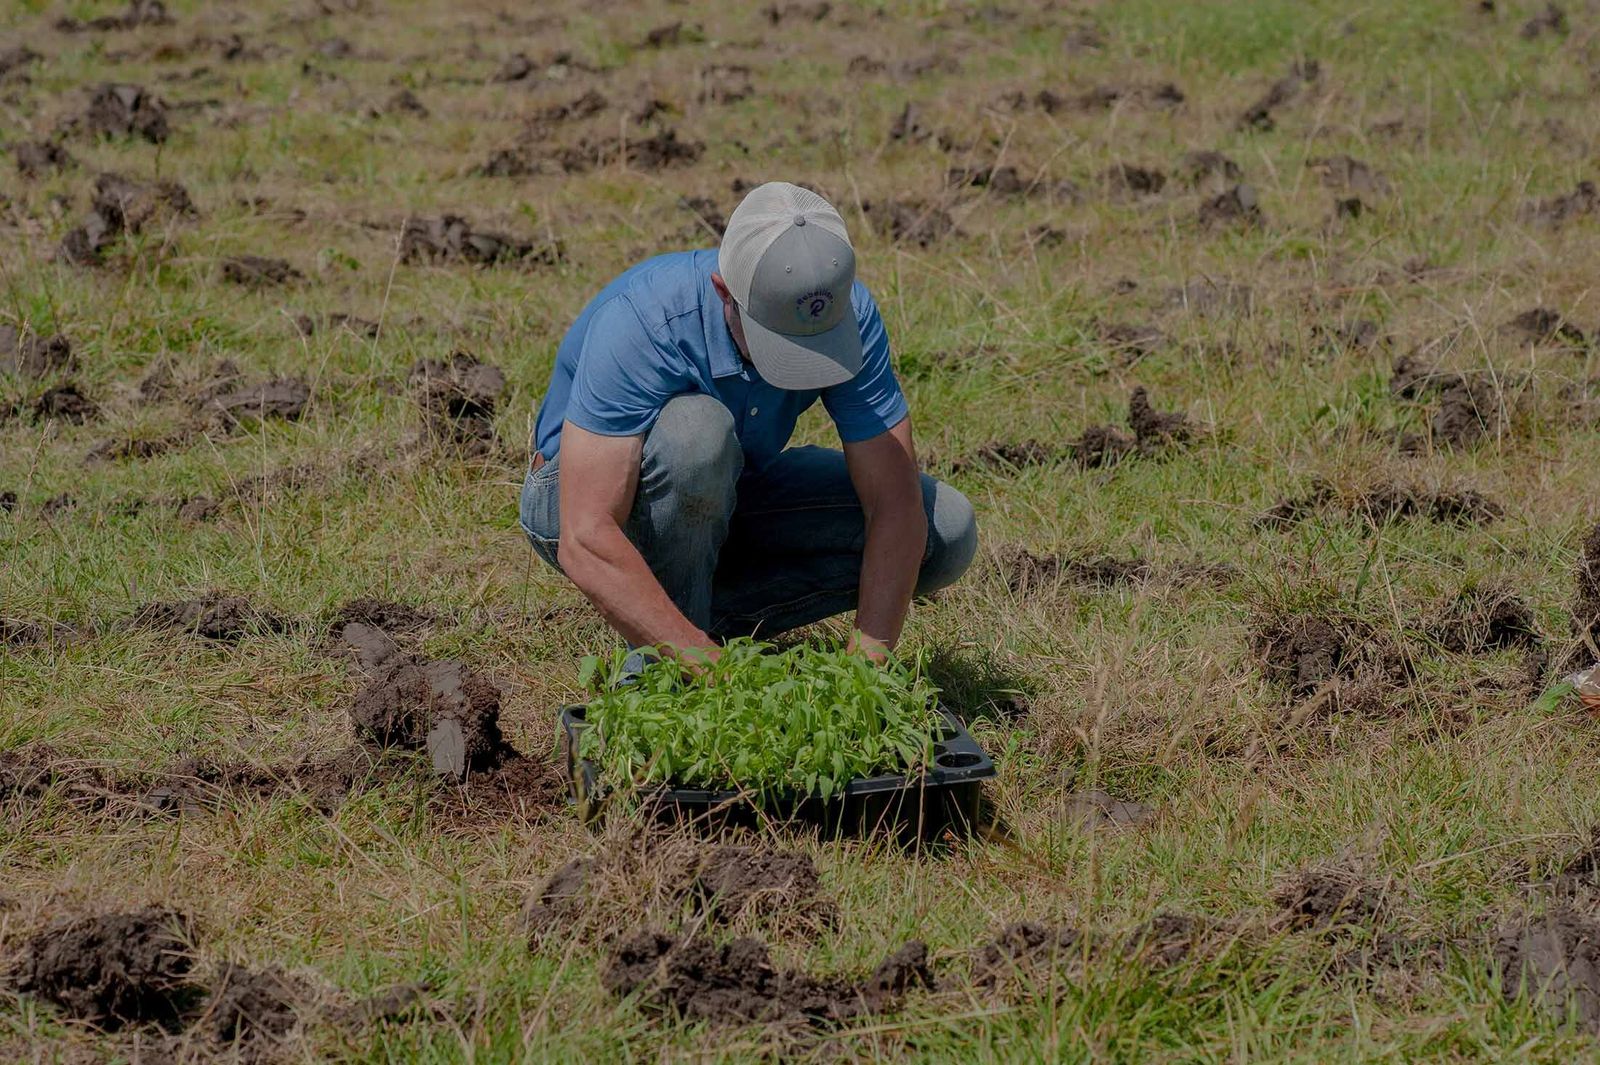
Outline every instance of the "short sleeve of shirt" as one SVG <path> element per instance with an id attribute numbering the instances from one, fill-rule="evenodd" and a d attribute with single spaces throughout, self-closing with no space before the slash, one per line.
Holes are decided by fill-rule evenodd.
<path id="1" fill-rule="evenodd" d="M 684 375 L 673 371 L 682 362 L 674 350 L 654 339 L 628 298 L 619 295 L 598 309 L 586 331 L 565 414 L 566 420 L 590 432 L 607 436 L 633 436 L 647 432 L 668 400 L 687 389 Z"/>
<path id="2" fill-rule="evenodd" d="M 863 284 L 857 282 L 852 291 L 852 300 L 863 339 L 863 364 L 859 373 L 851 380 L 824 390 L 822 396 L 823 403 L 835 424 L 842 442 L 853 443 L 869 439 L 893 428 L 907 416 L 908 406 L 892 368 L 887 334 L 875 302 Z"/>

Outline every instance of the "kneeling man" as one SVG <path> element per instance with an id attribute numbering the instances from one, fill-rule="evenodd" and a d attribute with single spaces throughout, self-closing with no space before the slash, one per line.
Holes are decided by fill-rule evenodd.
<path id="1" fill-rule="evenodd" d="M 871 295 L 855 278 L 855 257 L 841 216 L 823 197 L 793 184 L 774 182 L 753 189 L 730 218 L 720 249 L 664 254 L 634 266 L 608 285 L 584 309 L 562 341 L 536 426 L 533 461 L 521 494 L 520 523 L 539 556 L 565 573 L 630 645 L 715 657 L 718 641 L 737 635 L 769 636 L 855 608 L 851 647 L 879 660 L 898 640 L 911 600 L 952 583 L 968 568 L 978 542 L 973 507 L 957 490 L 917 471 L 908 406 L 893 372 L 885 329 Z M 843 448 L 786 447 L 800 414 L 820 399 L 836 427 Z"/>

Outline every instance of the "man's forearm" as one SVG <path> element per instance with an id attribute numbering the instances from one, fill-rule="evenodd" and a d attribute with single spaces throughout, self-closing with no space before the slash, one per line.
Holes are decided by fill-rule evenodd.
<path id="1" fill-rule="evenodd" d="M 603 616 L 630 644 L 659 646 L 683 649 L 711 647 L 712 642 L 708 635 L 686 617 L 671 600 L 638 551 L 619 527 L 601 527 L 568 534 L 562 538 L 559 557 L 563 570 Z"/>
<path id="2" fill-rule="evenodd" d="M 915 587 L 927 536 L 927 521 L 920 494 L 913 499 L 868 514 L 860 583 L 856 627 L 869 651 L 876 645 L 891 649 L 899 639 Z"/>

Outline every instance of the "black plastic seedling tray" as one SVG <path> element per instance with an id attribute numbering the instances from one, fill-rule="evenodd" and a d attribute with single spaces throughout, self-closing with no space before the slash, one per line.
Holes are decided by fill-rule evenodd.
<path id="1" fill-rule="evenodd" d="M 898 774 L 856 778 L 828 800 L 812 795 L 778 801 L 759 811 L 744 793 L 732 790 L 659 787 L 642 795 L 643 805 L 657 819 L 668 822 L 690 821 L 713 829 L 776 822 L 815 826 L 829 836 L 864 836 L 882 832 L 908 839 L 935 840 L 948 832 L 966 836 L 977 822 L 982 781 L 996 776 L 995 765 L 952 712 L 941 708 L 943 723 L 935 739 L 935 764 L 923 773 L 912 777 Z M 577 756 L 586 707 L 576 704 L 561 709 L 562 742 L 573 799 L 585 823 L 602 817 L 610 794 L 593 763 Z"/>

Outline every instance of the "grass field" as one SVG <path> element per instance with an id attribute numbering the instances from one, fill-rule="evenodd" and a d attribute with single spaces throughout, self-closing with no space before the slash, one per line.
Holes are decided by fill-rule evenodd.
<path id="1" fill-rule="evenodd" d="M 572 1061 L 659 1060 L 1179 1061 L 1579 1060 L 1600 1054 L 1599 725 L 1576 701 L 1539 695 L 1599 652 L 1580 633 L 1600 621 L 1600 537 L 1580 580 L 1580 548 L 1600 515 L 1600 360 L 1595 355 L 1599 147 L 1600 7 L 1434 0 L 1356 7 L 1317 0 L 700 4 L 337 0 L 137 4 L 11 0 L 0 17 L 0 367 L 0 529 L 0 1048 L 2 1060 Z M 735 842 L 801 854 L 778 890 L 697 913 L 715 844 L 617 823 L 591 831 L 561 804 L 555 711 L 580 696 L 578 661 L 615 643 L 578 593 L 533 557 L 514 519 L 530 428 L 561 332 L 591 294 L 631 262 L 660 251 L 706 245 L 749 183 L 808 182 L 839 203 L 888 326 L 926 464 L 977 504 L 983 548 L 964 582 L 915 610 L 907 630 L 1000 768 L 980 835 L 922 852 L 778 833 Z M 615 954 L 639 928 L 688 933 L 761 938 L 778 968 L 859 982 L 889 953 L 922 940 L 931 977 L 808 1012 L 761 1007 L 753 1024 L 663 1009 L 655 987 L 615 995 Z M 225 988 L 163 1023 L 89 1024 L 27 985 L 43 928 L 148 907 L 169 907 L 194 953 L 186 984 Z M 389 706 L 343 638 L 352 619 L 388 631 L 404 652 L 462 663 L 475 706 L 497 703 L 507 744 L 462 784 L 439 781 L 416 755 L 364 756 L 349 708 Z M 581 897 L 540 887 L 579 858 L 592 858 Z M 421 982 L 405 1009 L 362 1008 L 366 995 Z M 1128 408 L 1134 388 L 1182 423 Z M 799 438 L 830 440 L 819 409 Z M 363 596 L 416 609 L 350 610 Z"/>

